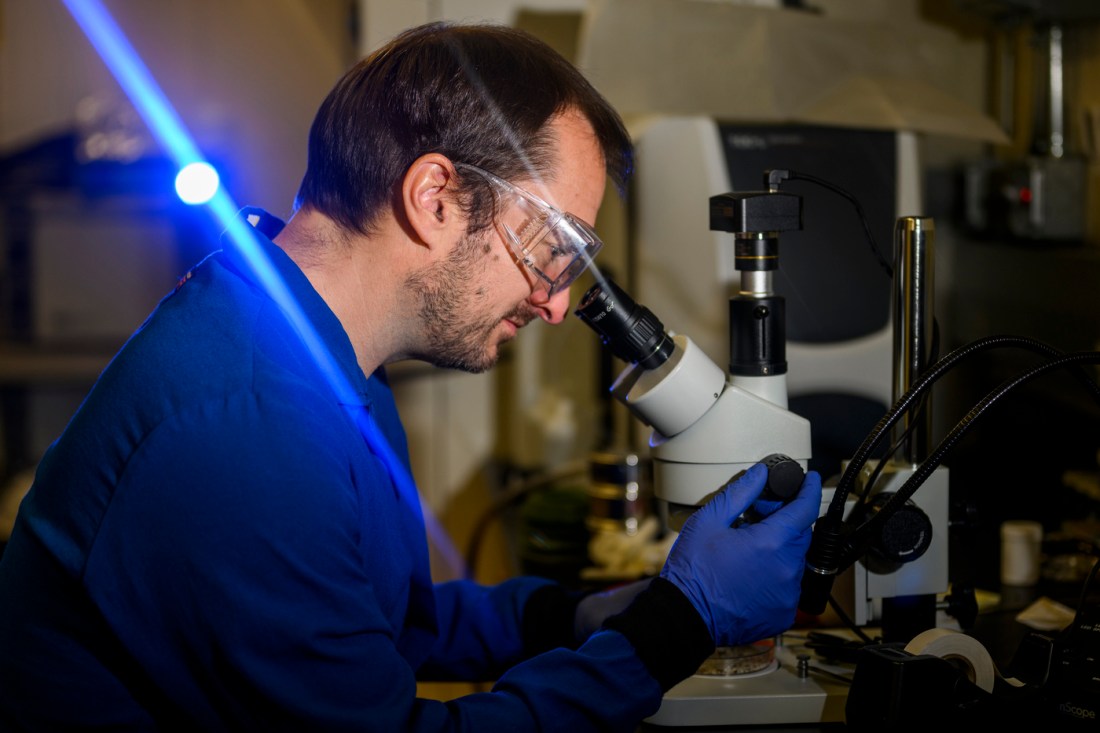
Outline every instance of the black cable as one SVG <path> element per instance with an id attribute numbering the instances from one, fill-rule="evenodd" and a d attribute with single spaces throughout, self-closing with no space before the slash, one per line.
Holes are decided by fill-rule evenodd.
<path id="1" fill-rule="evenodd" d="M 868 457 L 899 418 L 909 410 L 913 402 L 960 361 L 981 351 L 993 348 L 1019 347 L 1057 358 L 1019 379 L 1027 381 L 1050 369 L 1068 365 L 1074 374 L 1100 403 L 1100 387 L 1077 362 L 1089 359 L 1100 361 L 1100 352 L 1086 352 L 1087 359 L 1078 354 L 1064 362 L 1065 353 L 1040 341 L 1028 338 L 1002 335 L 977 340 L 955 350 L 932 365 L 883 417 L 857 450 L 838 482 L 829 506 L 816 522 L 803 577 L 799 608 L 812 616 L 824 612 L 837 573 L 853 564 L 859 558 L 858 550 L 872 530 L 877 530 L 915 491 L 939 464 L 973 419 L 962 421 L 940 445 L 932 457 L 923 462 L 899 491 L 889 498 L 886 504 L 859 528 L 858 536 L 845 521 L 846 500 Z M 971 414 L 979 414 L 989 405 L 983 404 L 972 409 Z M 986 400 L 995 402 L 995 395 L 989 395 Z"/>
<path id="2" fill-rule="evenodd" d="M 791 170 L 768 172 L 767 179 L 769 185 L 778 184 L 778 180 L 802 180 L 817 184 L 845 198 L 853 205 L 873 254 L 888 277 L 893 279 L 893 268 L 879 248 L 871 230 L 862 206 L 856 197 L 837 185 L 819 177 Z M 866 497 L 890 457 L 903 447 L 905 441 L 912 434 L 912 425 L 910 425 L 883 457 L 865 486 L 865 492 L 860 498 Z M 933 346 L 930 352 L 932 362 L 938 357 L 938 345 L 939 337 L 938 322 L 933 318 Z"/>
<path id="3" fill-rule="evenodd" d="M 872 453 L 888 432 L 904 414 L 909 413 L 914 400 L 920 399 L 912 410 L 910 423 L 879 461 L 865 483 L 863 492 L 858 495 L 857 506 L 868 499 L 887 462 L 909 441 L 916 423 L 916 418 L 928 405 L 930 398 L 925 391 L 960 361 L 988 348 L 1016 346 L 1051 356 L 1063 355 L 1062 351 L 1036 340 L 1009 336 L 994 336 L 963 346 L 937 362 L 902 396 L 875 427 L 850 461 L 837 486 L 825 516 L 838 527 L 843 521 L 845 503 L 858 476 Z M 1100 353 L 1085 352 L 1058 358 L 1006 383 L 986 396 L 952 431 L 940 444 L 934 452 L 887 502 L 882 508 L 854 530 L 847 543 L 848 551 L 861 545 L 863 539 L 908 499 L 940 464 L 945 456 L 979 416 L 1004 394 L 1052 369 L 1067 366 L 1074 367 L 1076 375 L 1100 402 L 1100 387 L 1078 365 L 1080 361 L 1100 360 Z M 893 279 L 893 269 L 878 247 L 859 200 L 840 187 L 816 176 L 789 170 L 778 172 L 783 179 L 808 181 L 823 187 L 845 198 L 854 206 L 872 252 L 889 278 Z M 934 346 L 931 352 L 933 361 L 938 353 L 938 323 L 934 320 Z M 844 621 L 846 616 L 830 593 L 827 601 Z M 846 622 L 849 628 L 866 638 L 849 617 Z M 839 567 L 844 567 L 855 559 L 847 558 Z M 1090 580 L 1097 571 L 1095 565 Z M 770 171 L 768 181 L 774 180 Z"/>
<path id="4" fill-rule="evenodd" d="M 995 335 L 974 341 L 956 349 L 929 367 L 883 417 L 859 447 L 842 475 L 826 514 L 837 523 L 842 522 L 847 496 L 871 453 L 902 415 L 908 411 L 913 402 L 959 362 L 976 354 L 989 349 L 1014 347 L 1021 348 L 1049 356 L 1062 356 L 1064 352 L 1035 339 L 1006 335 Z M 1074 372 L 1100 403 L 1100 386 L 1078 367 Z"/>
<path id="5" fill-rule="evenodd" d="M 573 462 L 559 469 L 535 476 L 509 489 L 491 503 L 476 521 L 468 542 L 465 558 L 465 577 L 470 580 L 475 579 L 476 569 L 481 543 L 487 529 L 498 515 L 534 491 L 547 488 L 558 482 L 587 474 L 587 462 Z"/>
<path id="6" fill-rule="evenodd" d="M 843 625 L 858 636 L 860 640 L 867 644 L 874 643 L 874 640 L 864 632 L 844 610 L 831 594 L 828 599 L 828 603 L 841 621 Z"/>
<path id="7" fill-rule="evenodd" d="M 929 395 L 922 395 L 912 414 L 912 419 L 903 432 L 878 461 L 868 478 L 864 483 L 863 490 L 857 494 L 857 500 L 853 510 L 858 510 L 872 494 L 873 487 L 880 477 L 885 467 L 894 455 L 899 452 L 910 437 L 917 424 L 917 418 L 928 403 Z"/>
<path id="8" fill-rule="evenodd" d="M 804 180 L 821 186 L 847 199 L 855 208 L 867 240 L 873 253 L 888 277 L 893 278 L 893 268 L 889 261 L 882 254 L 871 231 L 861 204 L 856 197 L 838 186 L 825 180 L 809 174 L 805 174 L 790 170 L 787 177 L 791 180 Z"/>
<path id="9" fill-rule="evenodd" d="M 853 205 L 873 254 L 889 278 L 893 278 L 893 268 L 886 260 L 879 249 L 867 221 L 865 213 L 858 199 L 853 195 L 835 184 L 813 175 L 790 170 L 777 169 L 767 171 L 765 175 L 766 184 L 770 190 L 775 190 L 780 182 L 784 180 L 802 180 L 819 185 L 845 198 Z M 887 452 L 866 485 L 868 491 L 873 484 L 885 463 L 893 453 L 900 448 L 900 441 Z M 907 437 L 911 431 L 907 429 L 902 438 Z M 866 494 L 860 496 L 861 500 Z"/>
<path id="10" fill-rule="evenodd" d="M 847 684 L 853 684 L 853 676 L 843 675 L 814 665 L 810 665 L 806 668 L 813 673 L 830 677 L 840 682 Z"/>
<path id="11" fill-rule="evenodd" d="M 849 537 L 848 548 L 858 548 L 863 544 L 864 538 L 872 534 L 900 506 L 904 504 L 942 462 L 946 456 L 969 429 L 990 407 L 1010 392 L 1055 369 L 1086 363 L 1100 363 L 1100 352 L 1076 352 L 1058 357 L 1004 382 L 989 393 L 963 417 L 934 450 L 916 469 L 897 492 L 890 497 L 879 511 L 856 528 Z M 855 561 L 851 556 L 844 561 Z"/>

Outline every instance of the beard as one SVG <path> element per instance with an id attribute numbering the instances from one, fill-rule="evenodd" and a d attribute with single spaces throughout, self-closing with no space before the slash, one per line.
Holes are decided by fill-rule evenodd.
<path id="1" fill-rule="evenodd" d="M 418 357 L 434 366 L 480 374 L 494 366 L 499 359 L 499 346 L 505 339 L 494 343 L 493 334 L 505 318 L 522 328 L 538 314 L 524 301 L 504 315 L 495 314 L 489 295 L 481 288 L 480 277 L 492 245 L 489 234 L 481 236 L 466 234 L 444 261 L 427 267 L 408 278 L 404 285 L 419 295 L 420 305 L 418 313 L 425 337 L 426 349 Z"/>

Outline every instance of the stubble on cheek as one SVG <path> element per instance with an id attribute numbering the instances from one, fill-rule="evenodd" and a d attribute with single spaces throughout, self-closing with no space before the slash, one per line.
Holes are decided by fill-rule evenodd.
<path id="1" fill-rule="evenodd" d="M 532 314 L 524 301 L 502 316 L 494 306 L 491 289 L 486 281 L 490 264 L 498 265 L 502 254 L 493 252 L 492 243 L 468 241 L 456 243 L 456 248 L 445 261 L 420 271 L 406 280 L 405 286 L 417 294 L 419 302 L 418 310 L 426 351 L 416 356 L 437 366 L 478 373 L 488 370 L 499 359 L 499 346 L 509 338 L 498 334 L 505 318 L 521 326 L 530 321 Z"/>

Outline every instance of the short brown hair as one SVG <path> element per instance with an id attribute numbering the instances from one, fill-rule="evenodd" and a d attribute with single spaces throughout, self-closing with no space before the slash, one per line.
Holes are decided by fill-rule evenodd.
<path id="1" fill-rule="evenodd" d="M 524 31 L 497 25 L 461 25 L 439 22 L 408 29 L 354 66 L 334 87 L 318 110 L 309 135 L 308 164 L 294 207 L 318 210 L 347 229 L 367 234 L 391 197 L 393 187 L 416 158 L 433 151 L 489 170 L 506 180 L 530 176 L 529 166 L 542 173 L 552 164 L 553 142 L 545 125 L 557 113 L 576 108 L 593 126 L 610 180 L 623 192 L 632 168 L 632 143 L 619 115 L 572 64 L 546 44 Z"/>

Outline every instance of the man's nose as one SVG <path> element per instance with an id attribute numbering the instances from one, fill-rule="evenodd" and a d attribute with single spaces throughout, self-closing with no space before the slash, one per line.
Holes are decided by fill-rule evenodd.
<path id="1" fill-rule="evenodd" d="M 569 294 L 571 290 L 567 287 L 551 296 L 547 296 L 547 291 L 540 288 L 535 290 L 530 296 L 529 301 L 543 320 L 552 325 L 556 325 L 562 323 L 568 311 L 570 303 Z"/>

